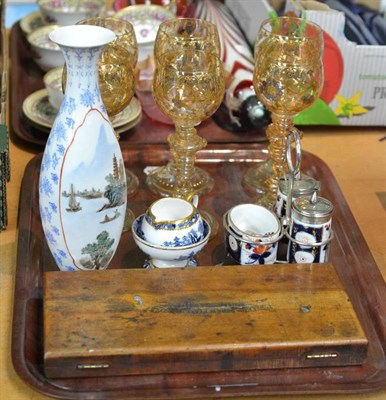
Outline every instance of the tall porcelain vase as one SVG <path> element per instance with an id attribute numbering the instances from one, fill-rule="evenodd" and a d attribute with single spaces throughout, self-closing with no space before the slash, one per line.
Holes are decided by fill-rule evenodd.
<path id="1" fill-rule="evenodd" d="M 123 228 L 127 199 L 125 170 L 121 150 L 101 98 L 98 83 L 98 61 L 104 46 L 115 38 L 114 32 L 98 26 L 75 25 L 58 28 L 50 34 L 50 39 L 59 45 L 65 57 L 67 68 L 67 83 L 64 98 L 46 144 L 41 166 L 39 185 L 39 204 L 42 223 L 48 245 L 59 269 L 65 271 L 103 269 L 107 268 L 116 250 Z"/>

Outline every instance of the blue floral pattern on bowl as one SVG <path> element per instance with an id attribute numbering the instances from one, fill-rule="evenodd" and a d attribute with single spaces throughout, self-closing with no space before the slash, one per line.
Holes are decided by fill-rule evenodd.
<path id="1" fill-rule="evenodd" d="M 156 245 L 146 241 L 142 230 L 143 214 L 135 219 L 132 226 L 132 231 L 134 240 L 138 246 L 148 257 L 147 261 L 145 261 L 145 267 L 154 266 L 160 268 L 177 267 L 196 266 L 197 262 L 194 258 L 196 254 L 200 252 L 207 243 L 210 236 L 210 228 L 208 224 L 204 219 L 202 223 L 203 227 L 203 238 L 199 242 L 184 246 L 174 246 L 173 244 L 170 246 Z"/>

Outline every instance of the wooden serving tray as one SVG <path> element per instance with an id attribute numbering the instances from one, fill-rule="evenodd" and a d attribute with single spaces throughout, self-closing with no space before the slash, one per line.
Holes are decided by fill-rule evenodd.
<path id="1" fill-rule="evenodd" d="M 42 290 L 44 271 L 55 271 L 56 267 L 47 247 L 42 230 L 38 208 L 38 181 L 41 156 L 35 157 L 27 166 L 22 184 L 19 217 L 19 232 L 12 340 L 12 357 L 15 369 L 24 381 L 38 391 L 53 397 L 67 399 L 84 399 L 199 398 L 276 394 L 321 393 L 341 393 L 364 392 L 386 388 L 386 323 L 385 284 L 331 171 L 319 158 L 304 152 L 302 159 L 302 171 L 321 181 L 322 189 L 321 195 L 332 201 L 335 207 L 333 221 L 335 236 L 331 246 L 330 261 L 334 266 L 356 312 L 369 342 L 367 356 L 363 364 L 358 366 L 267 369 L 240 371 L 227 371 L 156 374 L 86 378 L 49 379 L 44 373 L 43 358 L 43 297 Z M 198 153 L 197 165 L 207 170 L 215 180 L 215 188 L 200 199 L 200 206 L 214 215 L 220 223 L 223 214 L 234 204 L 253 200 L 242 190 L 241 181 L 247 168 L 266 158 L 266 148 L 257 144 L 242 145 L 236 144 L 212 144 Z M 140 183 L 139 190 L 128 202 L 135 215 L 141 214 L 156 197 L 150 193 L 145 184 L 144 167 L 165 164 L 169 158 L 168 145 L 144 145 L 130 146 L 126 143 L 121 143 L 126 166 L 138 176 Z M 135 245 L 130 233 L 124 233 L 110 268 L 141 268 L 145 257 Z M 198 256 L 199 266 L 216 265 L 226 262 L 222 229 Z"/>
<path id="2" fill-rule="evenodd" d="M 45 144 L 49 134 L 48 129 L 35 124 L 25 117 L 22 108 L 23 103 L 27 96 L 44 87 L 43 79 L 44 73 L 35 62 L 25 36 L 18 23 L 13 25 L 10 35 L 10 54 L 12 65 L 10 80 L 10 134 L 13 141 L 20 146 L 32 147 L 41 151 Z M 120 133 L 120 141 L 134 143 L 166 143 L 168 135 L 174 130 L 172 126 L 152 121 L 143 111 L 141 122 L 133 128 Z M 261 129 L 254 129 L 244 133 L 233 133 L 219 127 L 211 118 L 199 125 L 199 134 L 209 142 L 262 142 L 266 140 L 264 125 Z"/>

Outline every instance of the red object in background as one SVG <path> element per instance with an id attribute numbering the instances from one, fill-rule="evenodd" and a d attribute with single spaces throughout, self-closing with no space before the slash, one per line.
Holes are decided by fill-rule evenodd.
<path id="1" fill-rule="evenodd" d="M 338 92 L 341 85 L 343 79 L 344 69 L 344 61 L 340 50 L 338 46 L 331 36 L 324 31 L 323 30 L 324 42 L 324 53 L 323 57 L 324 73 L 324 84 L 322 92 L 320 97 L 327 105 L 333 100 L 335 96 Z"/>
<path id="2" fill-rule="evenodd" d="M 254 58 L 252 49 L 239 26 L 235 17 L 227 6 L 220 1 L 216 0 L 201 0 L 192 3 L 192 6 L 188 8 L 185 16 L 190 17 L 203 19 L 213 23 L 217 28 L 219 36 L 221 48 L 221 58 L 227 76 L 226 89 L 223 104 L 213 117 L 216 122 L 225 129 L 237 132 L 259 128 L 266 125 L 268 112 L 257 98 L 253 85 Z"/>

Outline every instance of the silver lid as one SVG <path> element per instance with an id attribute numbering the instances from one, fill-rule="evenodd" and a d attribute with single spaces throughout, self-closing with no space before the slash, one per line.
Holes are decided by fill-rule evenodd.
<path id="1" fill-rule="evenodd" d="M 323 219 L 330 216 L 333 211 L 333 207 L 332 203 L 328 200 L 322 197 L 318 197 L 315 192 L 311 198 L 307 197 L 300 197 L 294 200 L 293 207 L 294 211 L 301 215 L 305 217 L 312 218 L 319 218 Z"/>
<path id="2" fill-rule="evenodd" d="M 311 177 L 305 175 L 301 175 L 300 178 L 296 178 L 293 180 L 292 197 L 295 198 L 300 196 L 309 195 L 316 191 L 320 190 L 320 182 Z M 279 180 L 279 189 L 282 194 L 287 195 L 288 190 L 289 179 L 287 175 Z"/>

